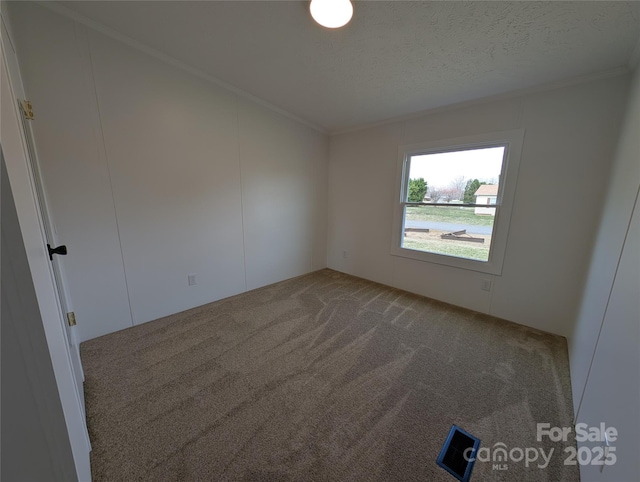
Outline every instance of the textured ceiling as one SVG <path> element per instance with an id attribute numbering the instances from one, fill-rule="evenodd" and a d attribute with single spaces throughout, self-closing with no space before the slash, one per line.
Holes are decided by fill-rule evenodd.
<path id="1" fill-rule="evenodd" d="M 330 30 L 318 26 L 310 19 L 307 2 L 287 1 L 211 1 L 205 2 L 171 1 L 115 2 L 59 2 L 64 7 L 185 63 L 329 131 L 334 131 L 404 115 L 423 110 L 545 83 L 626 66 L 636 48 L 640 34 L 640 2 L 408 2 L 355 2 L 353 21 L 342 29 Z"/>

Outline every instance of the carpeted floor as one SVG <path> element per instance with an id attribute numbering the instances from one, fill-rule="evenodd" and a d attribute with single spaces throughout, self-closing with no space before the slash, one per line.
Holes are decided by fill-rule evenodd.
<path id="1" fill-rule="evenodd" d="M 173 480 L 306 481 L 452 481 L 456 480 L 434 463 L 451 426 L 455 423 L 481 439 L 483 447 L 493 450 L 500 442 L 511 448 L 555 450 L 547 469 L 538 468 L 541 458 L 526 469 L 524 461 L 507 460 L 506 470 L 494 469 L 491 462 L 476 462 L 472 480 L 544 481 L 579 480 L 577 466 L 565 466 L 564 443 L 536 442 L 536 422 L 547 422 L 554 426 L 571 426 L 572 408 L 566 339 L 329 270 L 322 270 L 82 343 L 81 350 L 86 377 L 85 388 L 89 429 L 92 443 L 92 473 L 95 481 Z"/>

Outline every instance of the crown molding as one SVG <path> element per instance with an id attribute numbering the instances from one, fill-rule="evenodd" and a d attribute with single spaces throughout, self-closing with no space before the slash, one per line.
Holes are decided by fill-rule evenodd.
<path id="1" fill-rule="evenodd" d="M 625 66 L 609 70 L 560 80 L 494 95 L 465 101 L 432 108 L 371 123 L 364 124 L 343 129 L 335 130 L 327 132 L 331 136 L 344 134 L 362 130 L 410 120 L 429 115 L 431 115 L 488 103 L 503 100 L 527 96 L 533 94 L 606 79 L 621 76 L 629 73 L 630 69 Z"/>
<path id="2" fill-rule="evenodd" d="M 55 2 L 49 1 L 36 1 L 37 4 L 47 9 L 72 20 L 151 56 L 168 64 L 242 97 L 319 132 L 326 135 L 328 131 L 324 128 L 274 105 L 256 96 L 208 74 L 201 70 L 163 53 L 115 30 Z"/>

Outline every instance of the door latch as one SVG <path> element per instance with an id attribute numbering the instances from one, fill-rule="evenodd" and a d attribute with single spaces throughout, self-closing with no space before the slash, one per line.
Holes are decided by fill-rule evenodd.
<path id="1" fill-rule="evenodd" d="M 49 257 L 52 262 L 53 258 L 53 254 L 63 255 L 67 255 L 67 249 L 66 245 L 62 245 L 55 248 L 50 248 L 52 247 L 48 244 L 47 243 L 48 254 L 49 252 Z"/>

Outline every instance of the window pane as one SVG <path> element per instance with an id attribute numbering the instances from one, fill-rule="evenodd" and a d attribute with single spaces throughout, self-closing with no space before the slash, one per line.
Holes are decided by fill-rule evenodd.
<path id="1" fill-rule="evenodd" d="M 415 250 L 488 262 L 495 214 L 475 211 L 495 211 L 496 208 L 474 207 L 453 206 L 405 206 L 405 230 L 402 240 L 402 247 Z"/>
<path id="2" fill-rule="evenodd" d="M 407 193 L 407 202 L 413 202 L 468 203 L 495 204 L 505 148 L 505 146 L 499 146 L 430 154 L 414 155 L 410 157 Z M 479 191 L 481 185 L 488 185 Z"/>

